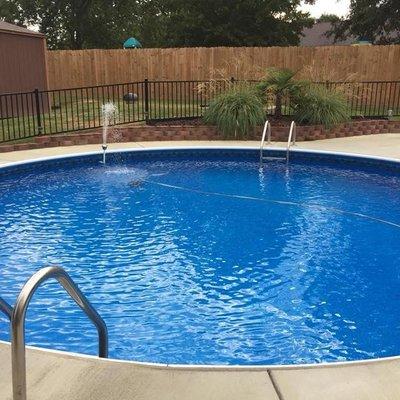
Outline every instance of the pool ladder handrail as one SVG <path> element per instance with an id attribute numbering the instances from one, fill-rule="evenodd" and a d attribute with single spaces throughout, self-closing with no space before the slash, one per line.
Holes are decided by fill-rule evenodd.
<path id="1" fill-rule="evenodd" d="M 11 310 L 11 346 L 13 393 L 13 400 L 27 400 L 26 375 L 26 355 L 25 332 L 25 319 L 28 306 L 32 297 L 38 288 L 46 281 L 54 277 L 76 303 L 85 313 L 97 328 L 99 343 L 98 353 L 100 358 L 108 358 L 108 334 L 105 322 L 64 269 L 60 267 L 55 266 L 43 268 L 35 273 L 24 285 L 18 297 L 14 308 L 8 305 L 5 301 L 1 299 L 0 304 L 1 309 L 5 314 L 9 316 Z"/>
<path id="2" fill-rule="evenodd" d="M 11 322 L 12 317 L 13 309 L 1 296 L 0 298 L 0 311 L 2 311 L 8 318 Z"/>
<path id="3" fill-rule="evenodd" d="M 286 154 L 286 161 L 289 162 L 290 152 L 290 147 L 296 145 L 297 127 L 295 122 L 293 120 L 290 127 L 290 128 L 287 145 Z"/>
<path id="4" fill-rule="evenodd" d="M 296 135 L 297 131 L 296 124 L 293 120 L 290 127 L 286 149 L 286 157 L 264 157 L 263 153 L 264 149 L 265 141 L 267 135 L 267 144 L 271 144 L 271 125 L 268 119 L 265 123 L 260 144 L 260 165 L 262 166 L 263 162 L 266 158 L 271 159 L 282 159 L 286 158 L 287 163 L 289 160 L 290 150 L 292 146 L 296 145 Z"/>
<path id="5" fill-rule="evenodd" d="M 270 144 L 271 142 L 271 125 L 269 121 L 270 120 L 266 120 L 263 130 L 260 146 L 260 164 L 262 164 L 264 158 L 263 157 L 263 152 L 265 141 L 266 135 L 267 137 L 267 144 Z"/>

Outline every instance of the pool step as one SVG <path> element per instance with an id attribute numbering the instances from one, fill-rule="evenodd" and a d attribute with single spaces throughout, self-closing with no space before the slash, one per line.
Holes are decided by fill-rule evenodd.
<path id="1" fill-rule="evenodd" d="M 264 161 L 286 161 L 286 157 L 269 156 L 263 156 L 262 159 Z"/>

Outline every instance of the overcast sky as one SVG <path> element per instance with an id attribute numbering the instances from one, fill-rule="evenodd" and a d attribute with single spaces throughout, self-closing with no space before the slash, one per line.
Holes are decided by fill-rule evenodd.
<path id="1" fill-rule="evenodd" d="M 319 17 L 323 14 L 335 14 L 339 16 L 343 16 L 346 15 L 349 9 L 350 0 L 317 0 L 314 5 L 306 5 L 302 6 L 303 10 L 310 12 L 313 17 Z"/>

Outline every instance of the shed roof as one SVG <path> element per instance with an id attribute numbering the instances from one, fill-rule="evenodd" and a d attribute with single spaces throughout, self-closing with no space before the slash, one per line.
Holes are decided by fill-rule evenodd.
<path id="1" fill-rule="evenodd" d="M 0 32 L 7 32 L 13 34 L 25 35 L 30 36 L 45 37 L 45 35 L 39 32 L 34 31 L 20 26 L 3 21 L 0 21 Z"/>

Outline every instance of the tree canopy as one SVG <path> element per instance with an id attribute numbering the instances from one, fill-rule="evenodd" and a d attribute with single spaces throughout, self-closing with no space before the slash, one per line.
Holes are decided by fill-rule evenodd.
<path id="1" fill-rule="evenodd" d="M 47 35 L 49 47 L 53 49 L 112 48 L 120 48 L 125 40 L 131 36 L 137 37 L 145 47 L 214 46 L 248 46 L 297 45 L 303 28 L 313 25 L 309 14 L 298 10 L 303 0 L 0 0 L 0 18 L 16 24 L 38 26 L 40 31 Z M 306 0 L 308 4 L 315 0 Z"/>
<path id="2" fill-rule="evenodd" d="M 167 44 L 173 46 L 248 46 L 295 45 L 299 44 L 299 37 L 304 27 L 313 25 L 308 13 L 301 12 L 298 8 L 302 1 L 284 0 L 205 0 L 199 1 L 177 0 L 167 0 L 166 18 L 167 26 Z"/>
<path id="3" fill-rule="evenodd" d="M 340 21 L 340 17 L 334 14 L 323 14 L 315 21 L 318 22 L 323 22 L 336 23 Z"/>
<path id="4" fill-rule="evenodd" d="M 121 47 L 123 40 L 132 35 L 130 33 L 133 29 L 131 17 L 137 13 L 137 3 L 129 0 L 110 1 L 104 0 L 8 0 L 9 8 L 13 7 L 7 18 L 11 22 L 26 25 L 36 25 L 42 33 L 47 35 L 48 44 L 50 48 L 65 49 L 75 49 L 99 47 Z"/>
<path id="5" fill-rule="evenodd" d="M 351 0 L 350 7 L 350 12 L 347 18 L 340 21 L 336 26 L 334 32 L 337 39 L 341 39 L 351 35 L 366 39 L 377 44 L 381 44 L 400 43 L 400 0 Z"/>

